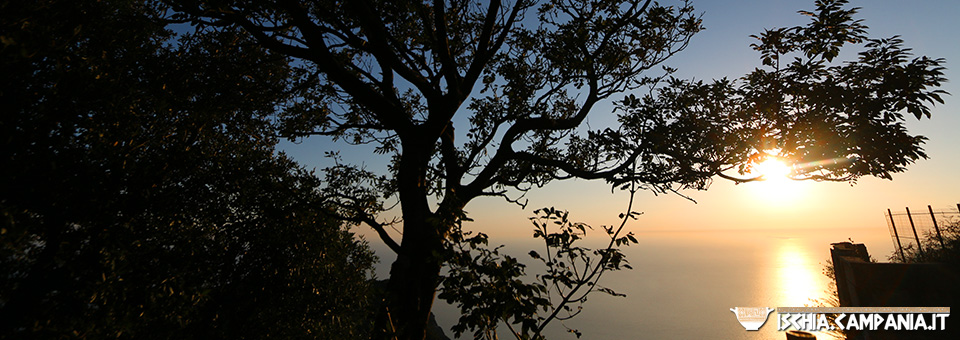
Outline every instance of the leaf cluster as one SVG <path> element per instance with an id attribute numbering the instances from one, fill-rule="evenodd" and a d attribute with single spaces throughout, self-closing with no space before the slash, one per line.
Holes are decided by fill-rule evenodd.
<path id="1" fill-rule="evenodd" d="M 526 266 L 514 257 L 501 253 L 502 247 L 488 248 L 488 237 L 482 233 L 464 232 L 458 228 L 450 241 L 448 250 L 450 254 L 446 263 L 447 271 L 440 286 L 438 297 L 460 308 L 461 315 L 457 323 L 452 329 L 456 338 L 468 331 L 472 331 L 476 339 L 497 339 L 497 326 L 502 322 L 518 324 L 525 335 L 537 327 L 537 315 L 539 310 L 545 310 L 550 303 L 544 296 L 546 288 L 538 283 L 527 283 L 523 281 Z"/>
<path id="2" fill-rule="evenodd" d="M 921 149 L 926 137 L 909 134 L 904 124 L 905 114 L 919 118 L 930 116 L 930 106 L 943 102 L 944 91 L 937 88 L 945 81 L 943 59 L 913 56 L 900 38 L 867 39 L 865 26 L 853 17 L 857 9 L 844 9 L 845 1 L 817 1 L 817 11 L 800 13 L 811 17 L 809 24 L 788 28 L 771 29 L 758 36 L 753 48 L 759 52 L 763 66 L 734 81 L 723 79 L 711 82 L 671 80 L 653 95 L 623 100 L 622 131 L 600 133 L 580 149 L 591 150 L 621 136 L 630 136 L 630 142 L 612 152 L 630 148 L 640 151 L 640 173 L 663 173 L 700 189 L 714 173 L 738 181 L 754 180 L 725 176 L 724 172 L 735 169 L 742 176 L 750 166 L 770 154 L 794 165 L 793 179 L 853 181 L 866 175 L 889 179 L 908 165 L 927 156 Z M 843 46 L 863 43 L 856 60 L 832 64 Z"/>
<path id="3" fill-rule="evenodd" d="M 0 268 L 0 308 L 3 336 L 30 338 L 291 338 L 362 337 L 369 329 L 367 280 L 374 258 L 367 246 L 325 213 L 320 181 L 284 156 L 275 154 L 276 128 L 270 115 L 287 103 L 297 84 L 286 58 L 264 50 L 233 29 L 169 29 L 165 8 L 153 2 L 115 0 L 92 2 L 52 1 L 0 3 L 0 71 L 5 77 L 0 93 L 6 112 L 0 118 L 0 160 Z"/>
<path id="4" fill-rule="evenodd" d="M 622 222 L 619 227 L 603 226 L 610 241 L 604 248 L 592 249 L 581 245 L 590 226 L 569 220 L 569 213 L 555 208 L 544 208 L 533 211 L 538 216 L 530 218 L 534 226 L 534 238 L 542 239 L 545 251 L 543 256 L 534 249 L 528 253 L 531 258 L 542 263 L 545 270 L 531 283 L 524 282 L 526 266 L 513 257 L 500 253 L 503 246 L 487 249 L 488 237 L 481 232 L 474 235 L 459 228 L 455 229 L 449 245 L 448 268 L 441 285 L 439 297 L 460 308 L 462 315 L 453 329 L 456 336 L 472 330 L 476 339 L 497 339 L 497 325 L 505 325 L 516 339 L 542 339 L 545 327 L 552 322 L 572 319 L 582 311 L 582 306 L 591 292 L 596 291 L 620 297 L 625 295 L 597 284 L 605 272 L 632 268 L 619 248 L 639 242 L 632 232 L 622 233 L 623 226 L 629 220 L 637 218 L 640 214 L 636 212 L 620 214 Z M 568 331 L 575 334 L 578 338 L 582 335 L 578 330 L 567 327 Z"/>

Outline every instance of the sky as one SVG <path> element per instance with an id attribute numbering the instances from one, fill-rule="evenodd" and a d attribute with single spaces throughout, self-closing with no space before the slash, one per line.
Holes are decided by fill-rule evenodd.
<path id="1" fill-rule="evenodd" d="M 682 192 L 697 202 L 675 195 L 654 195 L 649 192 L 639 192 L 634 210 L 644 214 L 627 228 L 638 232 L 661 230 L 807 228 L 814 230 L 825 228 L 875 228 L 880 234 L 887 230 L 884 214 L 888 208 L 894 211 L 926 209 L 929 204 L 935 209 L 956 208 L 960 200 L 960 135 L 955 131 L 960 125 L 960 88 L 956 85 L 960 80 L 960 38 L 960 2 L 954 1 L 851 1 L 851 5 L 863 7 L 859 16 L 869 28 L 868 36 L 878 38 L 900 35 L 916 55 L 945 58 L 947 83 L 941 88 L 955 95 L 945 97 L 946 103 L 932 108 L 932 119 L 915 120 L 911 115 L 907 123 L 909 131 L 929 138 L 924 148 L 929 157 L 908 167 L 908 172 L 893 175 L 895 179 L 862 178 L 856 184 L 811 182 L 772 183 L 768 182 L 739 184 L 717 179 L 707 191 Z M 680 69 L 676 77 L 704 79 L 741 76 L 759 65 L 759 58 L 749 46 L 754 40 L 748 35 L 761 33 L 763 29 L 804 24 L 807 19 L 795 13 L 800 9 L 814 10 L 813 1 L 764 0 L 760 1 L 693 1 L 694 7 L 703 14 L 705 30 L 695 36 L 687 49 L 664 64 Z M 617 223 L 617 215 L 626 208 L 628 197 L 624 192 L 611 192 L 611 188 L 601 181 L 572 180 L 552 183 L 544 188 L 528 192 L 529 203 L 526 210 L 497 198 L 478 198 L 465 208 L 474 221 L 464 227 L 485 232 L 495 238 L 528 237 L 533 233 L 528 219 L 535 208 L 551 206 L 570 211 L 572 219 L 596 226 Z M 330 163 L 322 158 L 324 151 L 339 149 L 346 159 L 367 165 L 370 170 L 377 170 L 385 163 L 373 157 L 368 150 L 331 143 L 321 138 L 312 138 L 298 144 L 283 142 L 280 148 L 309 169 L 321 169 Z M 373 241 L 375 234 L 361 227 L 360 232 Z M 838 241 L 846 241 L 846 236 L 838 235 Z M 851 59 L 852 52 L 839 57 Z M 596 112 L 597 116 L 610 113 Z"/>

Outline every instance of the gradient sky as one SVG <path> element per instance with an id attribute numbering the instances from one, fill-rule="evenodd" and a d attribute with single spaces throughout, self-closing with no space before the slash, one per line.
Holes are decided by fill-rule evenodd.
<path id="1" fill-rule="evenodd" d="M 640 192 L 635 210 L 645 213 L 630 229 L 637 231 L 654 230 L 869 227 L 885 233 L 886 223 L 883 215 L 887 208 L 902 211 L 905 205 L 918 210 L 932 204 L 934 209 L 956 208 L 960 200 L 960 134 L 957 130 L 960 126 L 960 88 L 956 85 L 960 80 L 960 2 L 954 1 L 852 1 L 852 5 L 863 7 L 859 16 L 869 28 L 868 34 L 872 39 L 900 35 L 915 54 L 946 58 L 946 78 L 952 80 L 942 88 L 954 95 L 945 97 L 946 103 L 932 108 L 932 119 L 907 118 L 909 131 L 929 137 L 925 149 L 930 158 L 910 166 L 907 172 L 894 175 L 893 181 L 864 177 L 854 185 L 843 183 L 794 182 L 785 184 L 751 183 L 736 185 L 718 178 L 708 191 L 684 192 L 698 203 L 673 195 L 656 196 L 648 192 Z M 756 54 L 749 46 L 753 39 L 748 35 L 760 33 L 763 29 L 804 24 L 807 19 L 795 13 L 799 9 L 814 10 L 813 1 L 758 0 L 754 1 L 694 1 L 694 7 L 703 14 L 705 30 L 694 37 L 689 47 L 665 64 L 679 69 L 678 77 L 704 79 L 727 77 L 736 78 L 760 65 Z M 554 183 L 528 193 L 529 204 L 526 211 L 501 199 L 483 198 L 472 201 L 465 209 L 475 221 L 466 228 L 485 231 L 495 237 L 531 236 L 532 229 L 528 220 L 535 208 L 553 206 L 570 211 L 572 219 L 596 226 L 616 223 L 618 214 L 625 208 L 628 196 L 621 192 L 613 193 L 603 181 L 575 181 Z M 320 138 L 312 138 L 300 144 L 282 143 L 280 148 L 309 168 L 321 169 L 330 163 L 322 158 L 323 151 L 340 149 L 345 159 L 366 164 L 370 170 L 380 170 L 385 160 L 372 158 L 368 150 L 331 143 Z M 595 129 L 610 113 L 600 109 L 590 119 Z M 375 234 L 360 229 L 369 239 L 376 240 Z M 840 58 L 850 59 L 855 51 L 851 49 Z M 846 236 L 839 235 L 837 241 L 845 240 Z"/>

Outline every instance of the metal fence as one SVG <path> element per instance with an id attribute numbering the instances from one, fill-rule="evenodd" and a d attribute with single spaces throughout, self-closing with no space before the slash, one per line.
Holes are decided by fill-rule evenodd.
<path id="1" fill-rule="evenodd" d="M 960 203 L 956 207 L 936 210 L 929 205 L 924 209 L 911 209 L 907 206 L 903 212 L 893 212 L 887 208 L 885 216 L 897 255 L 902 261 L 906 262 L 906 254 L 915 252 L 922 257 L 925 248 L 938 247 L 942 248 L 944 244 L 944 230 L 960 223 Z"/>

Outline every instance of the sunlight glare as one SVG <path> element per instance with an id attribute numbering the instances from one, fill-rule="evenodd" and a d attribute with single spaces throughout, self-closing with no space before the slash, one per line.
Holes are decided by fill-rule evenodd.
<path id="1" fill-rule="evenodd" d="M 768 159 L 756 165 L 755 169 L 758 175 L 762 175 L 766 181 L 776 181 L 787 180 L 789 175 L 792 173 L 792 169 L 781 161 L 775 158 L 768 158 Z"/>
<path id="2" fill-rule="evenodd" d="M 749 186 L 754 193 L 755 197 L 768 205 L 775 206 L 789 206 L 798 203 L 805 187 L 804 183 L 790 179 L 789 176 L 793 174 L 793 169 L 782 161 L 774 157 L 770 157 L 754 166 L 749 173 L 754 176 L 762 176 L 763 180 L 751 183 Z"/>
<path id="3" fill-rule="evenodd" d="M 809 261 L 809 254 L 804 253 L 796 243 L 797 239 L 786 239 L 779 242 L 777 261 L 778 281 L 780 306 L 803 306 L 811 304 L 811 299 L 820 298 L 825 287 L 817 275 L 822 275 L 818 265 Z"/>

